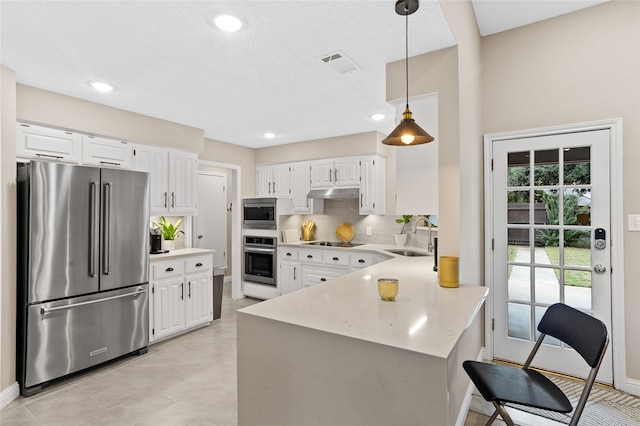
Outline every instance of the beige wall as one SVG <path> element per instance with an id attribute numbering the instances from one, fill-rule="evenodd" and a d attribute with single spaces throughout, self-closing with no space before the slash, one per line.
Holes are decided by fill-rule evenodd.
<path id="1" fill-rule="evenodd" d="M 177 148 L 198 153 L 203 151 L 203 144 L 204 138 L 202 130 L 131 112 L 27 86 L 17 84 L 17 119 L 26 121 L 86 133 L 145 144 Z"/>
<path id="2" fill-rule="evenodd" d="M 640 71 L 640 3 L 635 1 L 612 1 L 553 19 L 487 37 L 482 40 L 483 73 L 482 86 L 483 133 L 489 133 L 542 127 L 623 117 L 623 130 L 624 184 L 623 188 L 624 216 L 612 218 L 625 224 L 624 244 L 626 340 L 627 377 L 640 381 L 640 311 L 637 307 L 640 296 L 640 263 L 637 258 L 640 251 L 640 233 L 626 231 L 626 214 L 640 213 L 640 192 L 637 187 L 640 180 Z"/>
<path id="3" fill-rule="evenodd" d="M 241 172 L 240 176 L 242 189 L 241 197 L 251 197 L 255 196 L 256 177 L 255 172 L 256 160 L 255 149 L 210 139 L 204 139 L 204 149 L 199 156 L 199 160 L 205 160 L 212 161 L 240 166 Z M 231 184 L 231 177 L 229 174 L 227 183 Z"/>
<path id="4" fill-rule="evenodd" d="M 16 96 L 15 73 L 4 66 L 0 66 L 0 126 L 1 130 L 0 157 L 0 208 L 2 236 L 0 253 L 1 271 L 0 302 L 1 322 L 0 361 L 0 392 L 3 392 L 16 382 L 16 349 L 15 345 L 16 339 L 16 236 L 16 181 L 15 148 L 16 130 Z"/>

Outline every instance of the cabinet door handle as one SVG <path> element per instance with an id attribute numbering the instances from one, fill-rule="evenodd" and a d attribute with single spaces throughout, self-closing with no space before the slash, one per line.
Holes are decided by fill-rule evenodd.
<path id="1" fill-rule="evenodd" d="M 188 285 L 188 297 L 191 298 L 191 283 L 189 280 Z"/>
<path id="2" fill-rule="evenodd" d="M 269 182 L 268 185 L 268 193 L 271 194 L 271 182 Z"/>
<path id="3" fill-rule="evenodd" d="M 274 180 L 273 185 L 273 192 L 275 195 L 276 189 L 276 183 Z"/>
<path id="4" fill-rule="evenodd" d="M 364 206 L 363 205 L 363 195 L 364 194 L 360 193 L 360 207 Z"/>
<path id="5" fill-rule="evenodd" d="M 297 269 L 294 265 L 293 272 L 293 279 L 295 282 L 296 278 L 296 269 Z"/>
<path id="6" fill-rule="evenodd" d="M 324 277 L 320 279 L 321 282 L 325 282 L 326 281 L 326 277 L 325 279 Z"/>
<path id="7" fill-rule="evenodd" d="M 173 267 L 169 267 L 164 271 L 169 272 L 175 271 L 174 270 L 174 268 Z"/>
<path id="8" fill-rule="evenodd" d="M 184 300 L 184 285 L 185 284 L 181 283 L 181 300 Z"/>
<path id="9" fill-rule="evenodd" d="M 199 262 L 194 266 L 199 267 L 203 266 L 203 264 Z"/>
<path id="10" fill-rule="evenodd" d="M 336 257 L 331 258 L 335 261 L 339 261 L 339 259 L 340 258 Z"/>
<path id="11" fill-rule="evenodd" d="M 172 192 L 171 194 L 172 200 L 171 207 L 174 208 L 175 208 L 175 192 Z"/>
<path id="12" fill-rule="evenodd" d="M 333 182 L 332 178 L 332 174 L 333 170 L 331 168 L 329 171 L 330 182 Z"/>
<path id="13" fill-rule="evenodd" d="M 334 169 L 334 179 L 336 183 L 338 180 L 338 169 L 336 169 L 338 168 Z"/>
<path id="14" fill-rule="evenodd" d="M 311 254 L 307 255 L 308 260 L 309 259 L 312 259 L 313 257 L 313 255 L 309 255 Z"/>
<path id="15" fill-rule="evenodd" d="M 168 193 L 166 192 L 164 192 L 164 208 L 167 208 L 168 198 Z"/>
<path id="16" fill-rule="evenodd" d="M 361 263 L 365 263 L 365 260 L 363 259 L 359 259 L 358 262 Z"/>

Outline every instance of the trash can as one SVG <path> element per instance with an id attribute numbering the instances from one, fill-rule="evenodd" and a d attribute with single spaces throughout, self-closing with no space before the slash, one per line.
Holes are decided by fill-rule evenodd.
<path id="1" fill-rule="evenodd" d="M 213 319 L 215 320 L 221 317 L 221 310 L 223 290 L 224 276 L 224 270 L 218 270 L 218 268 L 214 268 L 213 285 Z"/>

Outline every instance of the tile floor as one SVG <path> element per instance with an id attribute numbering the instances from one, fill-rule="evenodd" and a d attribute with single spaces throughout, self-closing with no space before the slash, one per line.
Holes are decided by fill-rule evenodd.
<path id="1" fill-rule="evenodd" d="M 236 340 L 236 324 L 235 311 L 256 302 L 250 299 L 234 300 L 230 298 L 230 285 L 225 285 L 222 313 L 222 317 L 209 326 L 170 340 L 150 346 L 148 354 L 128 357 L 111 364 L 47 387 L 43 392 L 29 398 L 19 397 L 0 412 L 0 422 L 3 426 L 16 425 L 63 425 L 67 426 L 84 425 L 168 425 L 172 426 L 191 425 L 237 425 Z M 470 413 L 465 426 L 477 426 L 485 423 L 487 418 L 475 413 Z"/>

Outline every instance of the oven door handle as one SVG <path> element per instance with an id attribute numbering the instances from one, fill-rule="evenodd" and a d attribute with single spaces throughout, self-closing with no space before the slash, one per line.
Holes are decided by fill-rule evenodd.
<path id="1" fill-rule="evenodd" d="M 268 248 L 250 247 L 245 247 L 244 250 L 246 252 L 268 253 L 275 253 L 276 249 L 274 248 Z"/>

